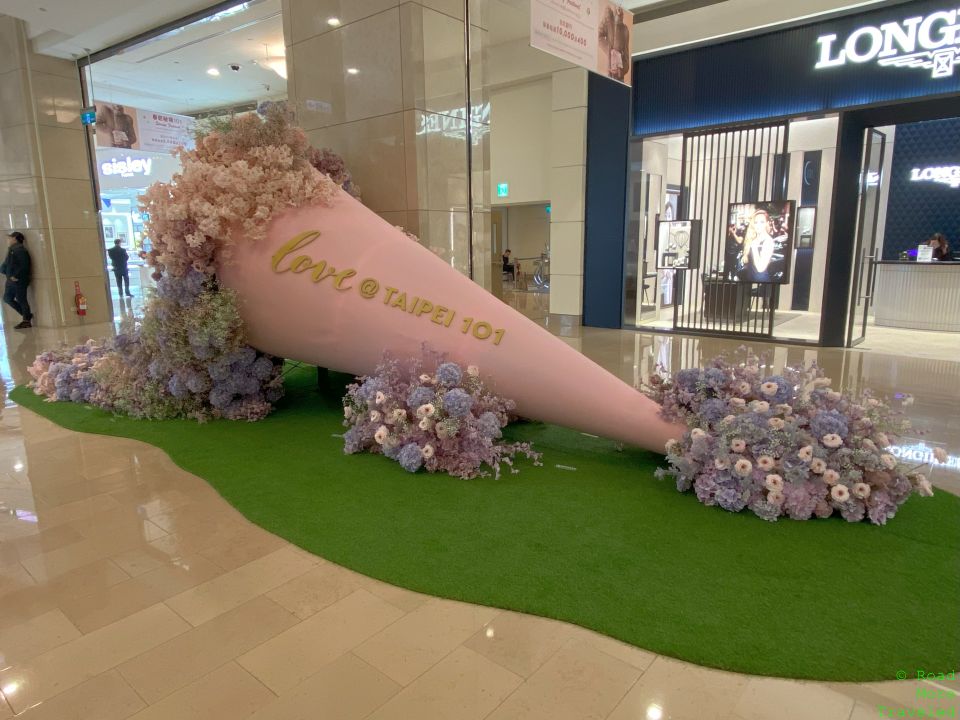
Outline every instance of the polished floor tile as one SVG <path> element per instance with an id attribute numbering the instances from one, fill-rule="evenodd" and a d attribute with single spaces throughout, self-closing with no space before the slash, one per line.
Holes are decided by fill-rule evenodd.
<path id="1" fill-rule="evenodd" d="M 194 720 L 216 718 L 267 720 L 473 720 L 599 719 L 608 720 L 864 720 L 880 716 L 879 708 L 926 708 L 948 712 L 960 703 L 960 682 L 815 683 L 746 676 L 699 667 L 657 655 L 566 623 L 434 598 L 384 583 L 315 557 L 248 522 L 203 481 L 177 468 L 161 451 L 136 441 L 76 434 L 9 403 L 0 407 L 0 720 L 15 716 L 35 720 Z M 922 433 L 904 443 L 940 444 L 960 456 L 960 364 L 956 350 L 934 341 L 908 356 L 893 340 L 882 348 L 850 351 L 755 343 L 777 364 L 817 359 L 844 388 L 871 387 L 895 400 Z M 631 385 L 641 383 L 660 365 L 669 370 L 699 364 L 736 344 L 730 341 L 582 328 L 546 312 L 548 297 L 526 294 L 515 303 L 530 316 Z M 39 348 L 81 338 L 80 331 L 37 331 L 0 336 L 0 373 L 8 384 L 25 381 L 25 368 Z M 942 490 L 960 493 L 960 470 L 938 468 L 931 479 Z"/>

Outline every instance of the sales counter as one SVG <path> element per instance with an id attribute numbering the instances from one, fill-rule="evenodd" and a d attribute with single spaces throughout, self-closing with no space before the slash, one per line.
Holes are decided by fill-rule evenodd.
<path id="1" fill-rule="evenodd" d="M 876 269 L 876 276 L 873 294 L 874 321 L 877 326 L 952 332 L 960 332 L 960 262 L 924 262 L 878 261 Z"/>

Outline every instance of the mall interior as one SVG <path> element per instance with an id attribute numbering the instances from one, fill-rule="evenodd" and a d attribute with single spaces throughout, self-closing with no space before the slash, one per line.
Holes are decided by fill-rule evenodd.
<path id="1" fill-rule="evenodd" d="M 960 142 L 960 10 L 940 0 L 416 0 L 131 0 L 0 0 L 0 218 L 6 235 L 19 232 L 31 261 L 27 312 L 18 314 L 12 237 L 0 339 L 0 719 L 223 719 L 864 720 L 875 717 L 956 717 L 960 709 L 960 604 Z M 706 531 L 665 517 L 662 537 L 616 514 L 634 483 L 621 472 L 604 492 L 567 496 L 556 510 L 535 501 L 514 524 L 495 519 L 517 498 L 499 482 L 539 489 L 575 486 L 602 450 L 549 459 L 508 479 L 394 478 L 373 458 L 315 460 L 363 464 L 355 478 L 382 475 L 399 498 L 337 486 L 341 530 L 308 515 L 277 520 L 263 497 L 290 492 L 278 456 L 299 444 L 341 442 L 338 426 L 319 424 L 297 437 L 280 405 L 257 436 L 258 422 L 128 419 L 136 428 L 112 431 L 110 415 L 81 433 L 90 405 L 22 401 L 40 353 L 122 333 L 139 323 L 158 294 L 158 266 L 169 240 L 150 236 L 152 216 L 140 198 L 154 183 L 180 183 L 198 129 L 281 106 L 314 146 L 340 156 L 357 199 L 389 226 L 401 228 L 432 255 L 414 263 L 459 272 L 465 304 L 475 290 L 558 339 L 578 360 L 532 351 L 505 372 L 518 387 L 551 380 L 557 401 L 578 412 L 576 364 L 583 356 L 634 389 L 750 346 L 775 378 L 785 366 L 816 363 L 844 393 L 871 392 L 912 425 L 887 450 L 904 461 L 928 462 L 934 498 L 913 498 L 885 528 L 863 523 L 853 541 L 884 550 L 890 567 L 850 550 L 839 518 L 769 523 L 689 502 L 699 522 L 779 535 L 733 551 Z M 610 50 L 606 73 L 543 48 L 533 27 L 564 5 L 607 8 L 630 24 L 630 57 L 617 78 Z M 847 645 L 843 632 L 821 645 L 781 630 L 803 601 L 777 596 L 792 581 L 803 582 L 824 615 L 847 615 L 851 637 L 881 625 L 912 634 Z M 802 564 L 807 525 L 823 527 L 815 561 L 876 573 L 872 587 L 832 586 Z M 256 491 L 217 484 L 217 458 L 251 451 L 265 463 Z M 711 586 L 690 581 L 726 553 L 770 571 L 742 587 L 726 572 Z M 443 524 L 475 540 L 462 563 L 444 538 L 417 536 L 417 526 Z M 576 549 L 568 556 L 519 528 L 552 524 Z M 886 594 L 884 573 L 923 578 L 910 592 Z M 358 324 L 343 328 L 345 344 L 377 344 L 378 338 Z M 538 564 L 555 552 L 565 567 L 550 588 Z M 651 464 L 664 459 L 610 444 L 610 454 Z M 835 651 L 840 656 L 814 671 L 797 658 Z M 463 516 L 441 516 L 450 483 Z M 699 550 L 678 550 L 670 532 L 701 542 Z M 666 565 L 629 566 L 634 555 L 659 556 Z M 943 650 L 923 644 L 936 636 L 958 642 Z M 921 528 L 896 540 L 900 518 Z M 720 615 L 744 629 L 744 636 L 726 634 Z M 933 563 L 913 566 L 907 544 Z M 220 457 L 201 454 L 207 431 Z M 67 404 L 69 422 L 46 409 Z M 867 615 L 869 595 L 886 616 Z M 688 601 L 697 613 L 665 612 Z M 863 665 L 876 652 L 887 665 Z"/>

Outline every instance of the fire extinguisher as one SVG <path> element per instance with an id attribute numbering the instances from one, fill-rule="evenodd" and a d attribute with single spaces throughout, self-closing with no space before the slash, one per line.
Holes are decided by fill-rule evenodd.
<path id="1" fill-rule="evenodd" d="M 75 282 L 75 303 L 76 311 L 79 316 L 85 316 L 87 312 L 87 302 L 86 298 L 82 293 L 78 282 Z"/>

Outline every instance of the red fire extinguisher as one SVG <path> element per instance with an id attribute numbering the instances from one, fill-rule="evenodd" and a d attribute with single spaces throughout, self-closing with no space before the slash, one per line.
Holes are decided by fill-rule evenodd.
<path id="1" fill-rule="evenodd" d="M 75 301 L 76 311 L 79 316 L 85 316 L 87 312 L 87 302 L 86 298 L 82 293 L 78 282 L 75 282 Z"/>

